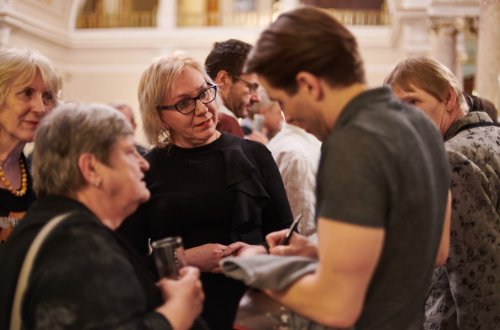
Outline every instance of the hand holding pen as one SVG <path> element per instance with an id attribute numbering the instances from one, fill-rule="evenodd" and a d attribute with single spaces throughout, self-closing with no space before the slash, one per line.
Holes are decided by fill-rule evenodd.
<path id="1" fill-rule="evenodd" d="M 266 236 L 266 240 L 269 246 L 269 250 L 270 254 L 275 255 L 303 256 L 313 258 L 317 258 L 317 249 L 316 245 L 310 242 L 308 238 L 298 233 L 294 233 L 302 217 L 299 215 L 292 224 L 289 229 L 271 233 Z"/>
<path id="2" fill-rule="evenodd" d="M 302 214 L 299 214 L 292 223 L 282 240 L 280 241 L 279 245 L 288 245 L 292 235 L 295 230 L 296 232 L 299 223 L 302 217 Z"/>

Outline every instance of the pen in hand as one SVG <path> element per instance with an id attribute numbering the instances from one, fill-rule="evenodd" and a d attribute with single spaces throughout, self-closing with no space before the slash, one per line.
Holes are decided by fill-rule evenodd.
<path id="1" fill-rule="evenodd" d="M 300 213 L 293 222 L 283 238 L 279 244 L 280 245 L 288 245 L 290 240 L 293 233 L 296 229 L 299 223 L 302 216 Z"/>

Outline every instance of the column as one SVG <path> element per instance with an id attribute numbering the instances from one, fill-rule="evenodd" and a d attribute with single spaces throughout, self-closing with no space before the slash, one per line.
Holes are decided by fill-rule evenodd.
<path id="1" fill-rule="evenodd" d="M 431 56 L 449 68 L 454 74 L 456 71 L 457 45 L 457 30 L 455 26 L 455 19 L 446 17 L 431 17 Z"/>
<path id="2" fill-rule="evenodd" d="M 300 1 L 298 0 L 279 0 L 278 11 L 279 14 L 284 12 L 287 11 L 294 9 L 300 5 Z"/>
<path id="3" fill-rule="evenodd" d="M 271 1 L 265 0 L 258 0 L 257 3 L 257 12 L 259 17 L 258 18 L 258 24 L 261 26 L 266 26 L 272 22 L 273 16 L 273 4 Z"/>
<path id="4" fill-rule="evenodd" d="M 477 54 L 477 67 L 475 83 L 475 88 L 478 95 L 479 96 L 489 100 L 495 104 L 496 108 L 500 110 L 500 1 L 496 0 L 480 0 L 480 11 Z"/>
<path id="5" fill-rule="evenodd" d="M 160 29 L 165 29 L 169 30 L 177 28 L 177 0 L 158 0 L 157 21 L 157 27 Z"/>

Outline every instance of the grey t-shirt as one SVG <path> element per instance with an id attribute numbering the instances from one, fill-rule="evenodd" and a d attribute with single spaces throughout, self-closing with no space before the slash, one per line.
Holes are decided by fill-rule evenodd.
<path id="1" fill-rule="evenodd" d="M 383 250 L 368 290 L 363 310 L 355 329 L 421 329 L 424 318 L 424 304 L 441 237 L 447 194 L 450 183 L 450 175 L 442 138 L 434 125 L 421 111 L 393 99 L 388 88 L 378 88 L 361 93 L 349 103 L 342 112 L 330 135 L 323 145 L 318 177 L 317 216 L 352 224 L 386 229 Z"/>

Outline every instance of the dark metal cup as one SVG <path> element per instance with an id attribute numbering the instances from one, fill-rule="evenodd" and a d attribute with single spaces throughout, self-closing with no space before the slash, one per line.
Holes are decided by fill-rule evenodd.
<path id="1" fill-rule="evenodd" d="M 161 277 L 165 277 L 173 279 L 177 279 L 179 276 L 179 269 L 187 265 L 184 252 L 182 238 L 178 236 L 174 236 L 172 237 L 167 237 L 163 239 L 155 241 L 151 243 L 153 257 L 157 268 L 158 274 Z"/>

